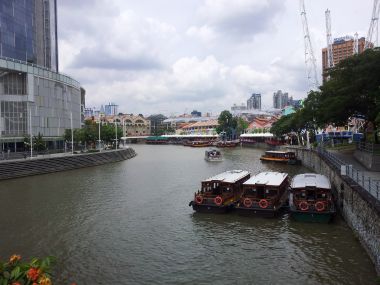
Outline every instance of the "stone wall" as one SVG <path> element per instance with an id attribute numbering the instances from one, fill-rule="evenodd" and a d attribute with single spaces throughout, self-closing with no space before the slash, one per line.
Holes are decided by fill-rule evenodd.
<path id="1" fill-rule="evenodd" d="M 65 156 L 36 158 L 23 160 L 6 161 L 0 162 L 0 180 L 9 179 L 27 176 L 36 175 L 69 170 L 100 165 L 110 163 L 126 160 L 136 156 L 135 151 L 131 148 L 116 150 L 91 153 L 77 154 Z"/>
<path id="2" fill-rule="evenodd" d="M 329 178 L 332 184 L 333 190 L 337 200 L 337 206 L 340 212 L 351 229 L 352 229 L 373 262 L 379 275 L 380 273 L 380 202 L 349 177 L 340 175 L 340 170 L 323 158 L 315 151 L 304 149 L 291 149 L 295 151 L 298 159 L 302 160 L 302 163 L 317 173 L 323 174 Z"/>

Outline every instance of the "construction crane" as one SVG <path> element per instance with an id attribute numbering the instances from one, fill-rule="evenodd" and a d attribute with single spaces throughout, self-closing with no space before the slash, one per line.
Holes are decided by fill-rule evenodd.
<path id="1" fill-rule="evenodd" d="M 326 30 L 327 48 L 327 67 L 330 68 L 334 67 L 333 53 L 332 46 L 331 24 L 331 20 L 330 11 L 328 8 L 325 12 L 326 24 Z"/>
<path id="2" fill-rule="evenodd" d="M 374 46 L 378 46 L 378 24 L 380 8 L 380 4 L 379 0 L 374 0 L 372 15 L 372 16 L 369 29 L 367 35 L 364 49 L 372 48 Z M 375 42 L 372 41 L 375 40 Z"/>
<path id="3" fill-rule="evenodd" d="M 305 62 L 307 70 L 307 76 L 309 81 L 310 89 L 316 89 L 319 87 L 318 74 L 317 76 L 316 61 L 313 51 L 309 32 L 308 25 L 305 8 L 304 0 L 300 0 L 300 4 L 301 16 L 303 27 L 304 42 L 305 48 Z"/>

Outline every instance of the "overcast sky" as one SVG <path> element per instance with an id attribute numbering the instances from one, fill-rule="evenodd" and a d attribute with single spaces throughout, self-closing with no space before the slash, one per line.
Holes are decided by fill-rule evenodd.
<path id="1" fill-rule="evenodd" d="M 112 102 L 118 104 L 120 112 L 149 115 L 159 113 L 179 115 L 194 109 L 215 114 L 236 104 L 246 103 L 251 93 L 262 93 L 262 108 L 271 108 L 273 92 L 280 89 L 297 99 L 305 98 L 309 86 L 306 76 L 302 25 L 298 0 L 104 0 L 60 0 L 58 4 L 58 28 L 60 71 L 77 79 L 86 90 L 86 107 L 95 107 Z M 365 37 L 369 27 L 372 10 L 373 0 L 305 0 L 306 9 L 314 52 L 317 59 L 317 69 L 321 74 L 321 49 L 326 46 L 325 11 L 328 7 L 331 11 L 333 38 L 356 33 Z"/>

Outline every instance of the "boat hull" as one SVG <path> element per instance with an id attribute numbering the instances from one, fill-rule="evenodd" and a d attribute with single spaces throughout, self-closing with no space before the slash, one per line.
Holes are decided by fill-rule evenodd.
<path id="1" fill-rule="evenodd" d="M 282 213 L 282 209 L 275 209 L 277 210 L 269 209 L 250 208 L 240 207 L 236 207 L 236 213 L 237 211 L 238 215 L 245 216 L 254 216 L 268 218 L 274 218 L 278 216 Z"/>
<path id="2" fill-rule="evenodd" d="M 197 204 L 193 202 L 194 203 L 191 203 L 192 206 L 194 211 L 201 213 L 212 213 L 223 214 L 228 212 L 232 210 L 234 208 L 230 206 L 219 206 L 213 205 Z"/>
<path id="3" fill-rule="evenodd" d="M 291 209 L 290 214 L 291 218 L 298 222 L 317 223 L 330 223 L 333 219 L 335 215 L 335 212 L 325 212 L 321 213 L 317 212 L 312 212 L 292 211 Z"/>

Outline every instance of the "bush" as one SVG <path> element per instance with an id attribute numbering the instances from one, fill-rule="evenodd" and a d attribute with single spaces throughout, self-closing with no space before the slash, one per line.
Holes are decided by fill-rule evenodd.
<path id="1" fill-rule="evenodd" d="M 51 266 L 55 260 L 53 257 L 47 257 L 42 259 L 34 258 L 28 263 L 21 262 L 21 258 L 20 255 L 12 255 L 8 262 L 0 263 L 0 284 L 3 285 L 28 285 L 30 284 L 35 285 L 39 284 L 44 285 L 52 285 L 51 276 Z"/>

